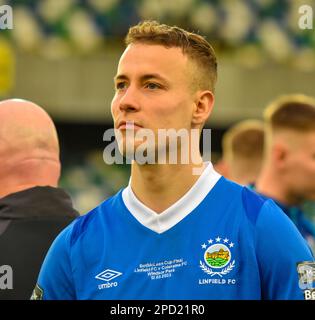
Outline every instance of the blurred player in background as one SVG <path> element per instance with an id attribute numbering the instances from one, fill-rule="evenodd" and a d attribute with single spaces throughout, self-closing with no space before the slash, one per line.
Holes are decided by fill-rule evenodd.
<path id="1" fill-rule="evenodd" d="M 71 200 L 65 192 L 57 187 L 60 174 L 59 145 L 56 129 L 50 117 L 43 109 L 31 102 L 18 99 L 0 101 L 0 237 L 0 265 L 11 266 L 13 273 L 12 288 L 0 290 L 0 299 L 29 299 L 32 293 L 41 264 L 48 249 L 57 234 L 71 222 L 79 214 L 73 209 Z"/>
<path id="2" fill-rule="evenodd" d="M 130 185 L 74 222 L 58 236 L 45 258 L 33 296 L 34 299 L 303 299 L 303 292 L 299 287 L 296 262 L 313 260 L 311 253 L 304 240 L 283 212 L 270 200 L 264 200 L 248 189 L 225 179 L 215 172 L 211 163 L 203 163 L 198 144 L 188 140 L 195 161 L 171 163 L 146 163 L 132 162 Z M 115 127 L 122 137 L 122 152 L 127 155 L 126 146 L 135 143 L 135 157 L 145 142 L 134 138 L 148 130 L 157 138 L 158 129 L 183 130 L 190 133 L 194 129 L 201 131 L 211 112 L 214 102 L 214 88 L 217 76 L 217 64 L 214 51 L 207 41 L 199 35 L 181 29 L 148 21 L 131 28 L 126 39 L 127 47 L 120 59 L 115 80 L 116 92 L 111 105 Z M 173 145 L 169 144 L 168 155 L 181 151 L 182 144 Z M 155 159 L 159 157 L 160 148 L 150 144 Z M 194 174 L 195 169 L 202 171 L 200 176 Z"/>
<path id="3" fill-rule="evenodd" d="M 227 130 L 223 136 L 222 143 L 222 158 L 216 166 L 222 173 L 225 177 L 242 185 L 247 185 L 255 182 L 260 172 L 263 160 L 264 144 L 264 127 L 262 122 L 258 120 L 245 120 L 236 124 Z"/>
<path id="4" fill-rule="evenodd" d="M 292 220 L 309 243 L 315 250 L 315 226 L 313 222 L 305 216 L 301 208 L 304 201 L 314 199 L 315 191 L 315 101 L 313 98 L 299 94 L 280 97 L 269 105 L 265 110 L 266 132 L 266 156 L 262 171 L 256 183 L 256 190 L 265 196 L 273 198 L 277 203 Z"/>

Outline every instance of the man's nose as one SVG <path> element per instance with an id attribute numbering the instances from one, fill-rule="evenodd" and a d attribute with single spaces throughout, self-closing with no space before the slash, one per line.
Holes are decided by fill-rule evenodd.
<path id="1" fill-rule="evenodd" d="M 137 93 L 137 89 L 131 86 L 129 86 L 121 97 L 119 103 L 119 107 L 121 111 L 127 111 L 131 112 L 138 111 L 139 109 L 139 98 Z"/>

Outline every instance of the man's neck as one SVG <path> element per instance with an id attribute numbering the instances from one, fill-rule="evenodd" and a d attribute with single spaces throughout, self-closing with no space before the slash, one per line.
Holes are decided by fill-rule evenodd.
<path id="1" fill-rule="evenodd" d="M 144 165 L 139 165 L 136 163 L 132 163 L 131 180 L 131 188 L 138 199 L 144 204 L 155 212 L 160 213 L 164 211 L 186 194 L 196 182 L 200 176 L 195 174 L 193 169 L 196 168 L 200 169 L 200 173 L 205 169 L 201 159 L 199 165 L 189 164 L 180 164 Z"/>
<path id="2" fill-rule="evenodd" d="M 5 188 L 1 188 L 0 191 L 0 198 L 2 198 L 11 194 L 15 193 L 29 189 L 40 186 L 46 186 L 57 187 L 57 184 L 41 183 L 25 183 L 27 184 L 11 185 Z"/>
<path id="3" fill-rule="evenodd" d="M 21 159 L 13 161 L 7 165 L 2 168 L 2 171 L 0 171 L 0 179 L 1 183 L 0 188 L 0 197 L 3 197 L 12 193 L 18 192 L 38 186 L 48 186 L 57 187 L 59 179 L 60 173 L 60 162 L 55 159 L 45 159 L 31 158 L 27 157 L 22 161 Z"/>
<path id="4" fill-rule="evenodd" d="M 259 177 L 256 182 L 256 190 L 260 193 L 275 200 L 284 205 L 289 206 L 298 205 L 301 200 L 289 193 L 286 187 L 286 183 L 276 173 L 269 169 L 263 169 Z"/>

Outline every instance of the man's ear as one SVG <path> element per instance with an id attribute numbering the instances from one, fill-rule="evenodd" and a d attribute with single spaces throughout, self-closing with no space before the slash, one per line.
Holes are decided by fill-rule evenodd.
<path id="1" fill-rule="evenodd" d="M 206 122 L 212 111 L 214 104 L 214 96 L 212 92 L 208 90 L 206 91 L 201 91 L 197 92 L 196 98 L 195 100 L 195 104 L 192 116 L 192 127 L 194 127 L 202 125 Z"/>
<path id="2" fill-rule="evenodd" d="M 272 148 L 272 159 L 275 166 L 280 169 L 284 168 L 285 166 L 289 151 L 287 146 L 284 144 L 280 142 L 278 142 L 274 144 Z"/>

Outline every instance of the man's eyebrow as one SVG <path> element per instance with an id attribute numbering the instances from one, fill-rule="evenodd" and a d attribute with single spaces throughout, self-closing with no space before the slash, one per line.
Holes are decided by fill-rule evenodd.
<path id="1" fill-rule="evenodd" d="M 167 79 L 160 75 L 156 73 L 151 73 L 153 74 L 148 74 L 141 76 L 141 80 L 144 81 L 151 79 L 158 79 L 164 82 L 168 82 Z"/>
<path id="2" fill-rule="evenodd" d="M 125 75 L 117 75 L 114 77 L 114 81 L 121 80 L 126 80 L 129 78 Z"/>
<path id="3" fill-rule="evenodd" d="M 145 81 L 151 79 L 158 79 L 164 82 L 168 83 L 168 80 L 162 76 L 156 73 L 149 73 L 151 74 L 146 74 L 141 76 L 140 79 L 141 81 Z M 121 75 L 117 75 L 114 77 L 114 81 L 123 80 L 127 80 L 129 79 L 128 76 L 127 76 L 123 74 L 119 74 Z"/>

